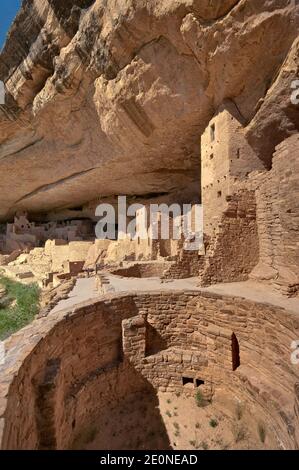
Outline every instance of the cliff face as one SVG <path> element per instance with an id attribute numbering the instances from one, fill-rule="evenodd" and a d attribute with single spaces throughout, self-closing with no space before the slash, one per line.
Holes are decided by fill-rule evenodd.
<path id="1" fill-rule="evenodd" d="M 120 194 L 139 195 L 166 193 L 185 199 L 192 199 L 199 192 L 200 136 L 219 105 L 228 97 L 235 102 L 247 125 L 246 131 L 249 142 L 268 167 L 276 144 L 299 129 L 298 108 L 290 103 L 291 82 L 299 77 L 298 40 L 299 6 L 296 0 L 163 0 L 25 0 L 0 55 L 0 77 L 6 84 L 6 104 L 0 107 L 0 218 L 6 219 L 18 208 L 38 212 L 82 205 L 98 197 Z"/>

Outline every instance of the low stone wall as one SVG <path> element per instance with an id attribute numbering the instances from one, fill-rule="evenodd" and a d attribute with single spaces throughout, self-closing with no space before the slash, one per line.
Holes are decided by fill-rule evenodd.
<path id="1" fill-rule="evenodd" d="M 162 278 L 165 279 L 184 279 L 197 276 L 202 266 L 203 262 L 203 257 L 200 256 L 196 250 L 184 250 L 182 247 L 179 252 L 175 262 L 164 272 Z"/>
<path id="2" fill-rule="evenodd" d="M 168 268 L 171 263 L 165 262 L 152 262 L 144 263 L 140 262 L 140 263 L 131 264 L 131 265 L 120 268 L 112 272 L 112 274 L 124 277 L 142 278 L 163 277 L 164 272 Z"/>
<path id="3" fill-rule="evenodd" d="M 7 351 L 5 363 L 0 369 L 0 436 L 2 449 L 66 449 L 72 447 L 74 441 L 96 421 L 101 424 L 102 416 L 124 399 L 137 393 L 149 394 L 158 389 L 184 392 L 183 378 L 194 381 L 194 387 L 202 387 L 204 394 L 210 398 L 218 387 L 226 387 L 236 398 L 255 403 L 257 411 L 267 416 L 267 424 L 275 428 L 283 448 L 295 448 L 298 423 L 293 413 L 298 404 L 294 388 L 299 379 L 299 368 L 290 363 L 291 342 L 299 337 L 299 320 L 297 316 L 275 307 L 239 299 L 200 292 L 164 292 L 120 294 L 105 297 L 67 311 L 58 312 L 35 322 L 11 337 L 5 344 Z"/>

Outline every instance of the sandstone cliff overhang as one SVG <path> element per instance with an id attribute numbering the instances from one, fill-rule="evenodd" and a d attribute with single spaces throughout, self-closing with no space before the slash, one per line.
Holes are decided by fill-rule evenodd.
<path id="1" fill-rule="evenodd" d="M 234 101 L 244 119 L 248 140 L 261 159 L 269 166 L 275 146 L 299 127 L 298 109 L 290 101 L 290 83 L 298 77 L 298 43 L 299 7 L 294 0 L 218 0 L 212 3 L 207 0 L 148 0 L 107 2 L 103 0 L 24 0 L 20 11 L 9 33 L 6 44 L 0 55 L 0 78 L 6 85 L 6 104 L 0 107 L 0 219 L 8 219 L 18 208 L 37 213 L 82 205 L 99 197 L 119 194 L 138 195 L 169 193 L 176 199 L 194 199 L 199 196 L 200 136 L 219 105 L 228 98 Z"/>

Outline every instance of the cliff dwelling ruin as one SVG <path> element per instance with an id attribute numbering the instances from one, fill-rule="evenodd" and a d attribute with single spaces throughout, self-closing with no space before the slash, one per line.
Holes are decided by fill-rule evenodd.
<path id="1" fill-rule="evenodd" d="M 25 0 L 12 25 L 0 55 L 0 78 L 5 86 L 5 104 L 0 105 L 0 446 L 1 450 L 132 450 L 299 449 L 299 364 L 291 344 L 299 342 L 299 106 L 291 101 L 291 85 L 299 76 L 299 4 L 290 0 L 160 1 Z M 129 236 L 117 217 L 112 228 L 116 237 L 97 238 L 98 204 L 107 204 L 116 209 L 120 195 L 136 206 L 136 214 L 126 214 L 126 223 L 147 236 Z M 190 219 L 193 224 L 198 204 L 203 208 L 202 244 L 196 249 L 190 249 L 195 233 L 174 235 L 175 225 L 184 226 L 187 217 L 169 212 L 170 236 L 162 238 L 162 207 L 190 205 Z M 36 309 L 20 320 L 32 303 L 32 288 L 37 296 Z M 152 203 L 160 208 L 154 224 L 149 216 Z"/>

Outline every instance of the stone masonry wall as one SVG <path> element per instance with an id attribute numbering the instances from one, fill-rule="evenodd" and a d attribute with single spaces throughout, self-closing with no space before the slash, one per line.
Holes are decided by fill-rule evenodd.
<path id="1" fill-rule="evenodd" d="M 264 167 L 261 161 L 246 141 L 244 134 L 244 129 L 242 123 L 242 119 L 236 106 L 232 101 L 226 100 L 211 121 L 203 134 L 201 138 L 201 185 L 202 201 L 204 209 L 204 224 L 205 234 L 211 237 L 214 236 L 223 213 L 227 208 L 227 197 L 233 195 L 233 186 L 235 182 L 244 180 L 250 172 L 263 169 Z"/>
<path id="2" fill-rule="evenodd" d="M 294 417 L 295 394 L 294 387 L 299 378 L 299 369 L 290 362 L 290 343 L 299 336 L 299 322 L 297 316 L 281 309 L 244 300 L 199 292 L 164 292 L 112 295 L 79 306 L 72 310 L 59 312 L 34 322 L 7 340 L 5 344 L 7 352 L 5 362 L 1 367 L 0 398 L 0 439 L 2 449 L 70 449 L 75 438 L 115 405 L 128 396 L 154 389 L 186 391 L 181 379 L 184 375 L 206 382 L 201 386 L 205 395 L 210 398 L 218 387 L 226 387 L 235 397 L 255 402 L 255 406 L 268 416 L 268 424 L 276 429 L 283 446 L 294 449 L 298 423 Z M 240 366 L 233 370 L 232 334 L 237 337 L 240 353 Z"/>
<path id="3" fill-rule="evenodd" d="M 131 366 L 122 361 L 121 334 L 121 319 L 137 312 L 135 305 L 130 297 L 120 297 L 110 301 L 97 303 L 77 308 L 74 312 L 52 315 L 42 320 L 35 321 L 33 325 L 16 334 L 7 342 L 8 354 L 8 367 L 1 371 L 1 415 L 5 412 L 5 423 L 2 447 L 11 449 L 68 448 L 77 434 L 112 403 L 117 404 L 125 394 L 142 390 L 145 386 L 142 378 L 138 378 Z M 49 368 L 53 362 L 58 366 L 55 375 L 49 374 Z M 5 385 L 9 386 L 8 400 L 3 397 L 8 393 Z M 49 429 L 46 441 L 44 429 Z"/>
<path id="4" fill-rule="evenodd" d="M 197 294 L 191 292 L 183 294 L 160 294 L 155 304 L 148 296 L 140 296 L 135 300 L 140 312 L 137 317 L 123 321 L 123 340 L 124 354 L 155 388 L 163 390 L 184 391 L 182 379 L 186 377 L 199 381 L 203 397 L 210 399 L 217 388 L 225 386 L 235 396 L 242 400 L 255 401 L 268 416 L 268 423 L 275 423 L 277 433 L 286 447 L 295 447 L 294 431 L 299 424 L 294 419 L 294 383 L 299 374 L 299 369 L 291 365 L 290 354 L 291 341 L 299 332 L 299 322 L 297 318 L 280 309 L 243 300 L 226 298 L 205 293 Z M 240 351 L 237 363 L 233 352 L 235 340 Z"/>
<path id="5" fill-rule="evenodd" d="M 299 165 L 298 155 L 299 147 L 299 135 L 293 135 L 278 146 L 273 158 L 273 165 L 272 170 L 252 173 L 242 181 L 236 181 L 231 187 L 231 195 L 226 197 L 227 206 L 224 210 L 213 235 L 209 239 L 205 256 L 199 258 L 199 273 L 201 285 L 207 285 L 219 282 L 229 282 L 245 280 L 249 277 L 260 280 L 269 281 L 284 294 L 290 296 L 298 296 L 299 286 L 298 266 L 299 262 L 299 225 L 298 221 L 299 207 L 299 185 L 298 181 Z"/>
<path id="6" fill-rule="evenodd" d="M 176 261 L 172 263 L 170 267 L 164 271 L 162 278 L 165 279 L 184 279 L 198 276 L 199 270 L 201 265 L 200 261 L 200 257 L 197 251 L 193 250 L 189 250 L 180 249 L 182 250 L 178 253 Z"/>
<path id="7" fill-rule="evenodd" d="M 249 183 L 256 187 L 257 218 L 260 256 L 258 265 L 252 276 L 260 279 L 271 280 L 275 286 L 284 293 L 290 296 L 297 294 L 299 289 L 299 250 L 298 246 L 299 240 L 299 163 L 298 155 L 299 149 L 299 137 L 297 133 L 278 146 L 273 158 L 273 167 L 263 178 L 255 177 Z"/>
<path id="8" fill-rule="evenodd" d="M 272 167 L 268 172 L 247 144 L 241 124 L 231 106 L 222 110 L 213 118 L 202 137 L 202 199 L 204 210 L 204 232 L 210 241 L 205 257 L 199 264 L 200 280 L 203 285 L 219 282 L 246 280 L 249 274 L 255 279 L 271 281 L 278 290 L 289 296 L 297 296 L 299 289 L 299 277 L 298 273 L 299 257 L 299 226 L 298 222 L 299 206 L 299 161 L 298 157 L 299 147 L 299 135 L 295 134 L 284 141 L 277 147 L 273 156 Z"/>
<path id="9" fill-rule="evenodd" d="M 229 282 L 247 280 L 249 274 L 258 262 L 259 256 L 258 236 L 257 232 L 255 195 L 253 191 L 242 190 L 234 194 L 228 198 L 228 205 L 222 216 L 221 221 L 218 227 L 218 233 L 212 239 L 202 262 L 203 267 L 200 271 L 200 281 L 201 285 L 207 285 L 219 282 Z"/>
<path id="10" fill-rule="evenodd" d="M 161 277 L 167 268 L 170 263 L 161 261 L 163 262 L 144 262 L 134 263 L 128 266 L 125 266 L 114 271 L 113 270 L 113 274 L 116 275 L 125 277 L 146 278 L 157 277 Z"/>

